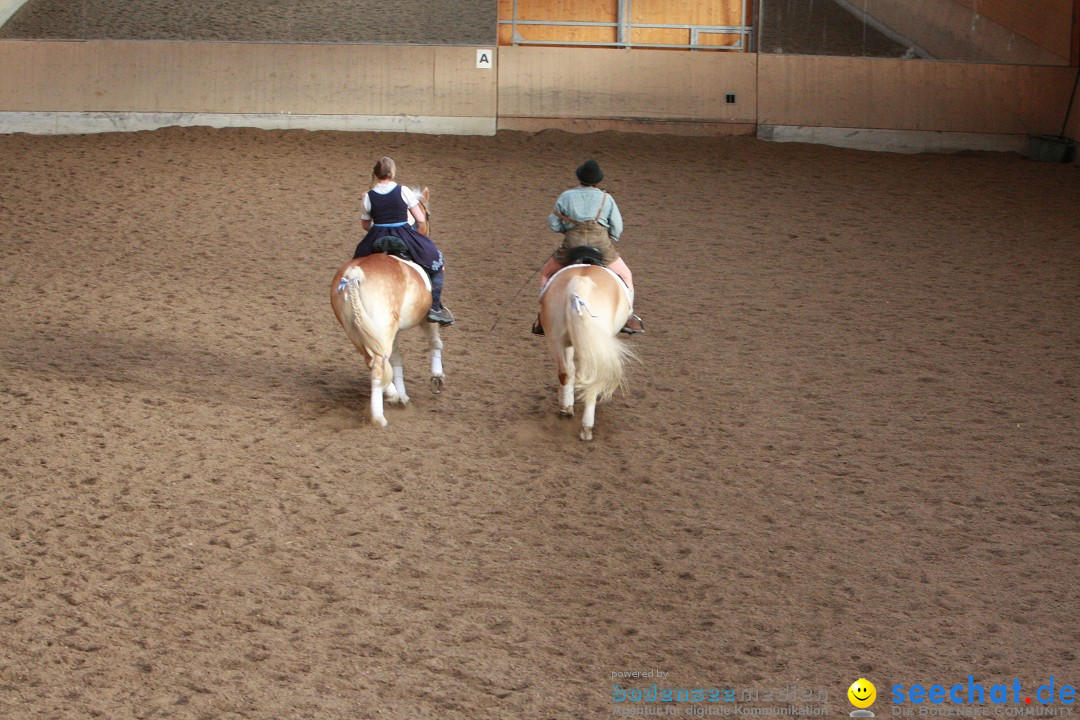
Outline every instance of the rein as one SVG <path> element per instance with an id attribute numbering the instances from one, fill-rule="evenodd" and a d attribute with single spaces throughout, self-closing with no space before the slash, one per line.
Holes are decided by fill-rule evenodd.
<path id="1" fill-rule="evenodd" d="M 531 282 L 536 275 L 544 266 L 548 262 L 546 261 L 555 255 L 556 249 L 541 263 L 518 289 L 508 303 L 506 303 L 502 306 L 507 306 L 513 303 L 527 284 Z M 501 317 L 497 312 L 495 320 L 489 329 L 489 332 L 492 332 L 501 318 Z"/>

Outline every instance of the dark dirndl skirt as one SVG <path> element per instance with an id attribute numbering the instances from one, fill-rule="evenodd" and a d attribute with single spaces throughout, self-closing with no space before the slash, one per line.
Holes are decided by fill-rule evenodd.
<path id="1" fill-rule="evenodd" d="M 353 257 L 358 258 L 373 254 L 372 246 L 376 240 L 388 236 L 393 236 L 401 239 L 405 244 L 414 262 L 433 273 L 441 269 L 443 265 L 443 256 L 431 239 L 408 225 L 394 226 L 385 226 L 373 225 L 358 245 Z"/>

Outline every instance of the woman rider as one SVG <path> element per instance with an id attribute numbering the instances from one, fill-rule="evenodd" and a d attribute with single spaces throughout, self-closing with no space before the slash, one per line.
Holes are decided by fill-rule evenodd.
<path id="1" fill-rule="evenodd" d="M 355 250 L 354 259 L 373 254 L 375 241 L 390 236 L 398 238 L 404 242 L 413 261 L 425 269 L 431 278 L 432 294 L 432 305 L 427 315 L 426 321 L 448 326 L 456 321 L 451 311 L 440 303 L 444 280 L 444 257 L 430 238 L 410 226 L 410 214 L 417 224 L 424 222 L 426 214 L 415 193 L 409 188 L 396 183 L 396 165 L 392 158 L 383 157 L 375 164 L 372 175 L 372 189 L 363 196 L 362 226 L 368 232 Z"/>

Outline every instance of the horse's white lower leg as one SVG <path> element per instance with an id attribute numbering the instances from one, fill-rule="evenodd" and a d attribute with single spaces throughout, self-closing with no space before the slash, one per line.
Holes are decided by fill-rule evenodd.
<path id="1" fill-rule="evenodd" d="M 393 378 L 392 384 L 388 384 L 388 391 L 392 386 L 394 393 L 387 393 L 387 399 L 393 402 L 399 403 L 403 405 L 407 405 L 409 401 L 404 382 L 403 363 L 398 347 L 398 343 L 396 338 L 390 360 Z"/>
<path id="2" fill-rule="evenodd" d="M 575 379 L 575 370 L 573 358 L 574 352 L 572 345 L 563 350 L 562 367 L 559 379 L 561 384 L 560 399 L 560 415 L 567 417 L 572 417 L 574 413 Z"/>
<path id="3" fill-rule="evenodd" d="M 393 370 L 393 382 L 392 386 L 396 391 L 396 396 L 392 400 L 403 405 L 408 405 L 409 398 L 406 392 L 404 381 L 403 366 L 399 364 L 392 366 Z"/>
<path id="4" fill-rule="evenodd" d="M 574 413 L 574 387 L 572 379 L 560 387 L 560 415 L 568 417 L 572 417 Z"/>
<path id="5" fill-rule="evenodd" d="M 383 365 L 383 372 L 380 386 L 382 387 L 385 400 L 391 404 L 396 404 L 400 402 L 400 399 L 397 387 L 394 382 L 394 373 L 387 359 Z"/>
<path id="6" fill-rule="evenodd" d="M 596 402 L 596 395 L 584 398 L 584 405 L 582 427 L 580 438 L 585 441 L 592 441 L 592 431 L 594 426 Z"/>
<path id="7" fill-rule="evenodd" d="M 442 361 L 442 349 L 437 347 L 431 350 L 431 375 L 434 377 L 444 377 Z"/>
<path id="8" fill-rule="evenodd" d="M 371 383 L 371 407 L 372 423 L 383 428 L 388 424 L 383 412 L 383 389 L 378 374 L 373 371 Z"/>
<path id="9" fill-rule="evenodd" d="M 432 391 L 436 393 L 440 393 L 444 386 L 444 374 L 442 360 L 442 354 L 443 344 L 439 332 L 439 327 L 437 323 L 430 323 L 427 325 L 429 342 L 431 367 L 431 383 Z"/>

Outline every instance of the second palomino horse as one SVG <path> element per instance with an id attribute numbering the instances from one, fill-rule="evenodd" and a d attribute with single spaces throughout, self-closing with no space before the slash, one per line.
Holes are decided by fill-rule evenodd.
<path id="1" fill-rule="evenodd" d="M 438 324 L 425 321 L 432 301 L 430 282 L 426 272 L 418 265 L 395 255 L 378 253 L 347 261 L 335 274 L 331 287 L 330 297 L 335 316 L 371 371 L 371 422 L 383 428 L 388 424 L 383 411 L 383 401 L 405 405 L 410 401 L 405 389 L 403 366 L 398 341 L 399 332 L 418 325 L 424 325 L 429 341 L 431 356 L 431 386 L 434 393 L 442 392 L 444 381 L 441 354 L 443 344 L 440 337 Z M 422 194 L 425 206 L 429 196 L 426 187 Z"/>
<path id="2" fill-rule="evenodd" d="M 609 399 L 625 383 L 624 364 L 634 354 L 617 336 L 629 316 L 632 300 L 629 290 L 615 273 L 600 265 L 570 265 L 558 271 L 542 291 L 540 315 L 550 353 L 557 364 L 560 388 L 560 414 L 571 418 L 574 413 L 575 394 L 584 402 L 581 440 L 591 440 L 597 402 Z"/>

